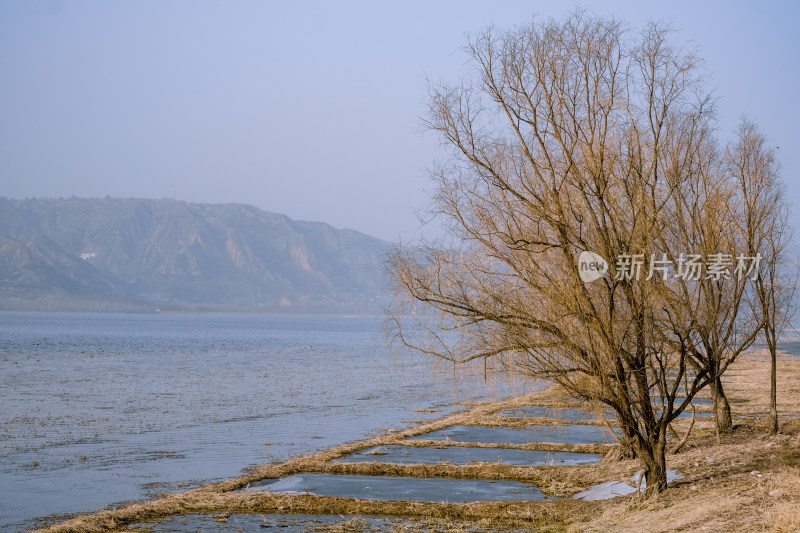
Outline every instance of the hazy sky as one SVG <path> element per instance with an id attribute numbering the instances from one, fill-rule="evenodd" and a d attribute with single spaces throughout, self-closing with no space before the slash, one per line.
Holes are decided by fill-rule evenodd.
<path id="1" fill-rule="evenodd" d="M 501 28 L 527 22 L 534 16 L 563 17 L 578 4 L 566 2 L 375 2 L 139 1 L 135 2 L 0 0 L 0 195 L 13 198 L 75 196 L 170 198 L 189 201 L 248 203 L 298 219 L 319 220 L 391 240 L 415 238 L 419 231 L 414 209 L 425 207 L 431 187 L 425 171 L 437 156 L 437 141 L 418 126 L 426 108 L 426 78 L 452 80 L 465 72 L 464 35 L 493 24 Z M 790 196 L 800 211 L 800 137 L 796 130 L 800 122 L 800 2 L 727 2 L 685 1 L 649 2 L 637 1 L 583 3 L 597 14 L 613 15 L 637 28 L 650 19 L 671 22 L 676 42 L 692 41 L 699 48 L 719 100 L 721 133 L 734 129 L 742 113 L 755 120 L 778 151 Z"/>

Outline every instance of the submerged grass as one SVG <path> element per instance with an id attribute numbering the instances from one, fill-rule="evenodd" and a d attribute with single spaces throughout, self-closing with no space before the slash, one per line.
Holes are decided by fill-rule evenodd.
<path id="1" fill-rule="evenodd" d="M 531 405 L 574 407 L 560 390 L 553 388 L 499 403 L 478 404 L 469 410 L 412 428 L 340 446 L 315 454 L 255 468 L 245 476 L 183 493 L 168 495 L 151 502 L 134 504 L 75 518 L 42 530 L 47 532 L 124 530 L 128 525 L 188 514 L 320 514 L 350 516 L 394 516 L 413 520 L 408 523 L 398 522 L 397 531 L 410 531 L 414 520 L 433 520 L 441 532 L 467 530 L 469 524 L 497 530 L 513 527 L 533 528 L 538 531 L 668 531 L 681 530 L 728 531 L 749 530 L 796 531 L 800 526 L 800 359 L 779 360 L 779 410 L 783 412 L 780 435 L 767 437 L 763 419 L 768 407 L 769 363 L 759 354 L 741 358 L 724 378 L 737 426 L 717 443 L 712 419 L 697 418 L 690 438 L 680 453 L 668 456 L 668 467 L 679 469 L 685 477 L 671 484 L 669 490 L 647 501 L 636 495 L 595 502 L 578 501 L 441 503 L 408 501 L 375 501 L 297 494 L 239 491 L 250 484 L 300 473 L 315 473 L 519 481 L 535 483 L 547 496 L 568 497 L 597 483 L 629 480 L 640 467 L 636 460 L 611 461 L 579 466 L 515 466 L 496 463 L 401 465 L 386 463 L 338 463 L 330 461 L 376 446 L 397 445 L 420 447 L 453 446 L 606 453 L 612 445 L 597 445 L 465 443 L 407 439 L 455 425 L 519 427 L 531 425 L 531 419 L 497 415 L 504 410 Z M 356 531 L 360 521 L 331 526 L 331 531 Z M 673 423 L 679 433 L 689 425 L 688 418 Z"/>

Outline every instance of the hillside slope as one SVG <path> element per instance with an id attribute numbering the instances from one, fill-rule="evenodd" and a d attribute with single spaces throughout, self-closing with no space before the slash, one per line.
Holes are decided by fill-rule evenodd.
<path id="1" fill-rule="evenodd" d="M 252 206 L 236 204 L 195 204 L 166 200 L 118 199 L 45 199 L 11 200 L 0 198 L 0 299 L 8 309 L 25 300 L 85 298 L 98 299 L 129 299 L 169 308 L 217 307 L 305 312 L 374 312 L 385 292 L 383 258 L 391 244 L 352 230 L 335 229 L 326 224 L 294 221 L 283 215 L 265 212 Z"/>

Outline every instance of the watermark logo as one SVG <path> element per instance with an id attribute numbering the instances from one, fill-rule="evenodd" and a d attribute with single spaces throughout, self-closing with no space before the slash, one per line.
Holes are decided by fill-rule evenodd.
<path id="1" fill-rule="evenodd" d="M 658 256 L 652 253 L 648 258 L 644 253 L 636 254 L 621 253 L 615 259 L 615 270 L 614 279 L 618 281 L 637 281 L 643 277 L 647 281 L 659 276 L 662 280 L 679 278 L 688 281 L 718 281 L 735 278 L 738 282 L 744 279 L 757 280 L 763 257 L 759 254 L 751 256 L 716 253 L 706 255 L 681 253 L 672 261 L 665 252 Z M 580 279 L 587 283 L 603 277 L 609 271 L 609 264 L 601 255 L 588 251 L 584 251 L 579 255 L 578 266 Z"/>
<path id="2" fill-rule="evenodd" d="M 583 251 L 579 256 L 578 261 L 579 275 L 581 280 L 586 283 L 591 282 L 604 276 L 608 271 L 609 266 L 607 261 L 601 256 L 595 253 L 588 251 Z"/>

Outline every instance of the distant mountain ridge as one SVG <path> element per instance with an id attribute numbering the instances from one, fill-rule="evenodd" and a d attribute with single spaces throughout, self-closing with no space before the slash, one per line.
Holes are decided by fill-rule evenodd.
<path id="1" fill-rule="evenodd" d="M 384 257 L 392 244 L 352 230 L 336 229 L 324 223 L 297 221 L 244 204 L 196 204 L 170 200 L 73 198 L 12 200 L 0 197 L 0 309 L 58 307 L 54 302 L 89 302 L 124 302 L 142 309 L 225 310 L 236 309 L 275 312 L 376 312 L 385 293 Z"/>

